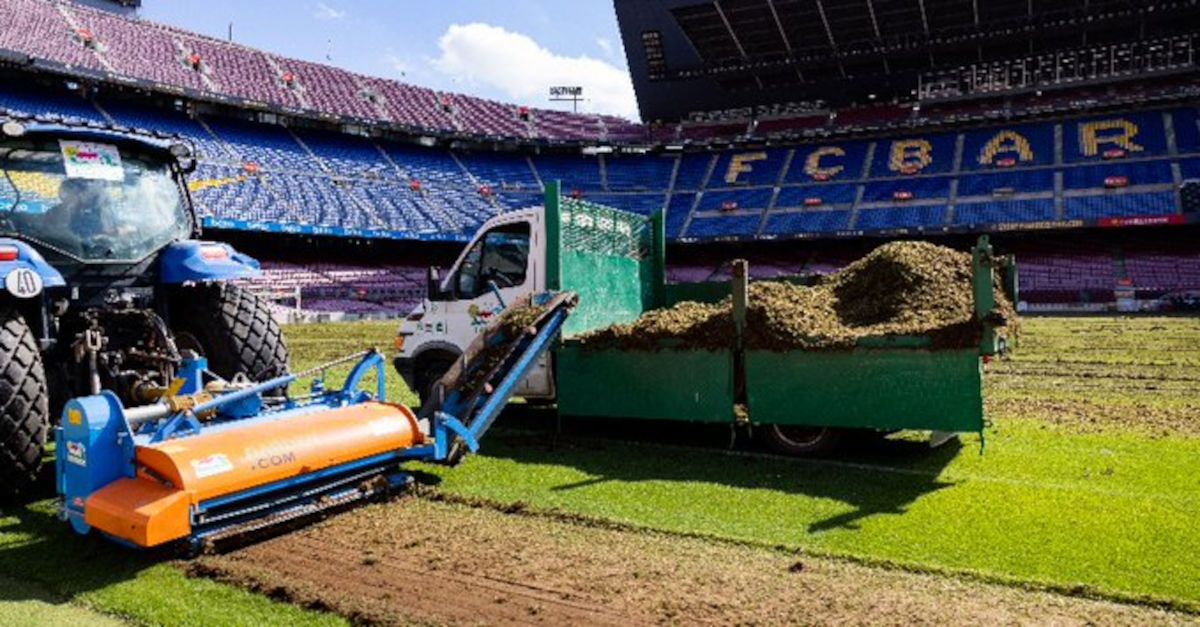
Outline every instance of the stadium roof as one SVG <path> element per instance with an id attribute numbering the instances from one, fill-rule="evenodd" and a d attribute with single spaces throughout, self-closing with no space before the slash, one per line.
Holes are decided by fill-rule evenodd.
<path id="1" fill-rule="evenodd" d="M 615 4 L 643 119 L 676 120 L 690 111 L 725 109 L 778 102 L 820 99 L 837 103 L 909 96 L 916 87 L 916 75 L 925 70 L 1117 41 L 1128 41 L 1198 30 L 1200 6 L 1196 0 L 1161 1 L 1095 0 L 616 0 Z"/>

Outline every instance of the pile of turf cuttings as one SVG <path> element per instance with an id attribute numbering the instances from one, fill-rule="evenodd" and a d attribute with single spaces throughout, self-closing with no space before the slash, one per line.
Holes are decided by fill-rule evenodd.
<path id="1" fill-rule="evenodd" d="M 751 283 L 744 340 L 747 349 L 758 350 L 836 349 L 853 347 L 862 338 L 928 335 L 938 347 L 972 346 L 979 342 L 982 328 L 975 318 L 970 255 L 926 242 L 896 242 L 882 245 L 863 258 L 807 287 L 784 282 L 766 281 Z M 580 339 L 587 347 L 645 351 L 671 347 L 720 351 L 731 347 L 735 336 L 730 297 L 714 305 L 683 301 L 669 308 L 648 311 L 633 323 L 613 326 L 584 335 Z M 1014 309 L 999 289 L 993 322 L 1002 327 L 1015 324 Z"/>

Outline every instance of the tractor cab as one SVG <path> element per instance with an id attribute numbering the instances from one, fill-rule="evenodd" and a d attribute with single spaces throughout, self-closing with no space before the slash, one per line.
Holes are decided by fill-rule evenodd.
<path id="1" fill-rule="evenodd" d="M 187 239 L 197 230 L 184 182 L 184 174 L 192 163 L 187 146 L 90 129 L 8 122 L 0 135 L 0 237 L 9 237 L 31 244 L 57 269 L 68 277 L 79 274 L 84 267 L 100 265 L 124 269 L 139 265 L 174 242 Z"/>
<path id="2" fill-rule="evenodd" d="M 286 373 L 287 353 L 279 326 L 266 302 L 235 281 L 259 275 L 259 263 L 223 243 L 192 239 L 199 231 L 184 178 L 196 165 L 187 146 L 175 141 L 115 129 L 9 120 L 0 125 L 0 315 L 0 498 L 18 492 L 35 481 L 48 432 L 68 398 L 112 391 L 124 403 L 156 402 L 174 381 L 186 357 L 201 357 L 214 376 L 262 381 Z"/>

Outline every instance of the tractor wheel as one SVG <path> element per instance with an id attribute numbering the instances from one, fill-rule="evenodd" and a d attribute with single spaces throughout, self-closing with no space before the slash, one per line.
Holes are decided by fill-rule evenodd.
<path id="1" fill-rule="evenodd" d="M 826 453 L 834 449 L 841 440 L 844 434 L 842 430 L 836 428 L 778 425 L 772 424 L 761 427 L 765 442 L 770 449 L 781 454 L 793 456 L 814 456 Z"/>
<path id="2" fill-rule="evenodd" d="M 214 284 L 179 288 L 171 304 L 171 324 L 179 350 L 193 350 L 207 358 L 209 369 L 222 377 L 230 378 L 242 372 L 253 381 L 261 381 L 286 374 L 288 370 L 288 353 L 280 326 L 271 313 L 266 303 L 251 292 L 236 285 Z"/>
<path id="3" fill-rule="evenodd" d="M 37 343 L 22 315 L 11 309 L 0 309 L 0 499 L 12 498 L 35 482 L 40 468 L 50 422 L 45 374 Z"/>

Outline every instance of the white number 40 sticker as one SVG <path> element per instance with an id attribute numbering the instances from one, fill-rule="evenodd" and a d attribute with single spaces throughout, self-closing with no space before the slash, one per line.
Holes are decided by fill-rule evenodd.
<path id="1" fill-rule="evenodd" d="M 43 286 L 41 277 L 35 272 L 27 268 L 17 268 L 6 275 L 4 282 L 6 290 L 11 294 L 19 298 L 28 298 L 36 296 L 41 293 Z"/>

